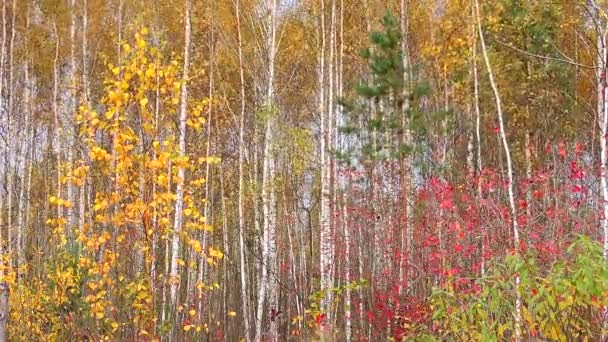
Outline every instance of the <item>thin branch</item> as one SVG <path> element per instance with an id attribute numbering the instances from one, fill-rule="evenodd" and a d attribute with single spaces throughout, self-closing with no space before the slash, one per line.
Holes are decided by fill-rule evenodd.
<path id="1" fill-rule="evenodd" d="M 501 45 L 518 52 L 529 56 L 541 59 L 554 61 L 564 63 L 575 66 L 588 69 L 597 69 L 597 66 L 591 66 L 583 64 L 578 63 L 570 59 L 566 59 L 555 57 L 543 55 L 536 54 L 522 49 L 511 44 L 503 41 L 499 39 L 495 38 L 494 40 Z"/>

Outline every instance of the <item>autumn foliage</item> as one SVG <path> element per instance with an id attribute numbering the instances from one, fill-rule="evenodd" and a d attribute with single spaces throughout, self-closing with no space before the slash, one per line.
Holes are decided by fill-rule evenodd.
<path id="1" fill-rule="evenodd" d="M 353 1 L 329 0 L 291 1 L 265 0 L 170 1 L 88 0 L 2 0 L 0 12 L 0 341 L 528 341 L 602 341 L 608 337 L 608 89 L 607 73 L 608 5 L 606 1 L 427 0 Z"/>

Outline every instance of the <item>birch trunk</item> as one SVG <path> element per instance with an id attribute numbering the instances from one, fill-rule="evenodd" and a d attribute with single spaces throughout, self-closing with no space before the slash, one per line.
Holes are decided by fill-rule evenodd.
<path id="1" fill-rule="evenodd" d="M 14 48 L 15 37 L 16 7 L 16 0 L 13 0 L 12 5 L 11 36 L 9 45 L 10 49 L 9 56 L 9 75 L 8 86 L 9 96 L 7 124 L 8 130 L 8 142 L 12 141 L 12 121 L 14 118 L 14 99 L 15 95 L 14 86 Z M 6 164 L 7 184 L 7 221 L 8 225 L 7 230 L 7 239 L 9 267 L 12 267 L 13 263 L 13 242 L 12 211 L 13 174 L 12 164 L 13 158 L 13 150 L 10 143 L 6 146 L 7 160 Z"/>
<path id="2" fill-rule="evenodd" d="M 321 309 L 326 315 L 327 320 L 331 319 L 330 315 L 331 309 L 332 270 L 331 211 L 331 193 L 330 188 L 331 168 L 329 151 L 331 143 L 331 123 L 333 108 L 333 46 L 334 42 L 333 27 L 333 0 L 332 3 L 332 23 L 330 29 L 330 50 L 328 68 L 329 88 L 327 102 L 327 107 L 324 99 L 325 69 L 324 53 L 325 47 L 325 1 L 321 0 L 321 64 L 321 69 L 319 81 L 321 127 L 320 148 L 321 170 L 320 238 L 320 245 L 319 249 L 320 259 L 320 289 L 325 293 L 320 304 Z"/>
<path id="3" fill-rule="evenodd" d="M 18 203 L 17 224 L 16 248 L 17 258 L 17 272 L 20 278 L 22 272 L 21 267 L 24 264 L 25 260 L 23 249 L 23 232 L 25 229 L 25 215 L 28 215 L 25 211 L 26 193 L 26 167 L 28 146 L 32 143 L 26 139 L 22 143 L 21 152 L 20 150 L 21 157 L 19 163 L 19 169 L 18 174 L 21 179 Z M 29 72 L 27 62 L 24 66 L 24 75 L 25 83 L 23 93 L 24 97 L 25 115 L 25 120 L 23 124 L 23 128 L 25 131 L 25 135 L 29 137 L 29 131 L 31 122 L 31 96 L 29 82 Z"/>
<path id="4" fill-rule="evenodd" d="M 35 147 L 36 145 L 34 139 L 36 135 L 36 131 L 34 127 L 30 127 L 29 144 L 29 156 L 27 170 L 27 181 L 25 202 L 25 218 L 22 232 L 22 236 L 20 237 L 21 245 L 21 260 L 24 265 L 26 262 L 24 240 L 25 236 L 25 232 L 30 226 L 30 211 L 32 203 L 31 197 L 33 165 Z M 25 173 L 23 177 L 26 177 Z"/>
<path id="5" fill-rule="evenodd" d="M 600 182 L 602 197 L 602 213 L 600 221 L 601 231 L 603 242 L 603 258 L 608 261 L 608 141 L 608 84 L 606 78 L 608 75 L 608 69 L 607 65 L 608 57 L 607 37 L 608 33 L 608 21 L 605 20 L 605 13 L 601 13 L 598 4 L 594 4 L 598 13 L 597 17 L 602 19 L 598 23 L 597 31 L 598 29 L 597 47 L 598 55 L 597 82 L 598 86 L 597 103 L 597 107 L 598 116 L 597 120 L 600 125 Z M 604 308 L 603 317 L 601 341 L 607 341 L 606 335 L 604 332 L 608 326 L 608 308 Z"/>
<path id="6" fill-rule="evenodd" d="M 66 134 L 67 140 L 67 162 L 69 170 L 67 173 L 67 198 L 72 205 L 68 206 L 66 213 L 67 215 L 68 229 L 73 229 L 76 224 L 76 218 L 74 212 L 76 202 L 75 197 L 75 189 L 72 178 L 72 172 L 74 159 L 75 137 L 74 126 L 71 118 L 76 110 L 76 57 L 75 53 L 76 49 L 76 4 L 75 0 L 70 0 L 70 15 L 71 19 L 70 28 L 70 58 L 69 81 L 68 95 L 66 107 L 64 114 L 64 126 L 67 130 Z"/>
<path id="7" fill-rule="evenodd" d="M 3 211 L 4 199 L 2 191 L 0 189 L 0 342 L 6 342 L 8 339 L 8 332 L 7 327 L 9 316 L 9 307 L 8 303 L 9 289 L 8 285 L 5 279 L 4 268 L 5 270 L 4 257 L 5 254 L 3 237 L 1 233 L 4 227 L 3 216 Z M 4 106 L 4 68 L 6 52 L 6 41 L 7 37 L 6 24 L 6 1 L 2 0 L 2 44 L 0 50 L 0 110 L 3 110 Z M 8 172 L 5 166 L 1 171 L 5 174 Z M 8 197 L 10 194 L 6 193 Z M 6 123 L 8 127 L 8 121 Z"/>
<path id="8" fill-rule="evenodd" d="M 276 172 L 274 144 L 275 124 L 278 112 L 275 107 L 274 98 L 275 59 L 276 55 L 276 26 L 278 4 L 276 0 L 266 0 L 262 9 L 264 21 L 265 47 L 267 54 L 267 76 L 265 108 L 267 115 L 264 144 L 263 159 L 262 200 L 264 219 L 264 228 L 262 246 L 262 255 L 261 276 L 258 300 L 257 314 L 256 341 L 262 340 L 262 320 L 264 312 L 264 303 L 267 302 L 268 314 L 273 310 L 278 311 L 277 255 L 276 236 L 276 197 L 274 181 Z M 269 332 L 271 340 L 277 340 L 277 319 L 270 319 L 270 327 Z"/>
<path id="9" fill-rule="evenodd" d="M 210 163 L 206 163 L 205 168 L 205 197 L 204 210 L 203 214 L 205 218 L 209 219 L 209 211 L 210 207 L 209 203 L 211 187 L 211 174 Z M 215 56 L 214 51 L 214 45 L 213 16 L 212 14 L 211 31 L 211 39 L 210 44 L 211 48 L 210 59 L 211 59 L 209 77 L 209 98 L 213 99 L 214 93 L 214 65 L 213 61 Z M 207 113 L 207 126 L 206 139 L 205 158 L 209 158 L 211 151 L 212 117 L 213 111 L 213 104 L 211 101 Z M 205 254 L 202 254 L 199 261 L 198 282 L 202 283 L 204 279 L 206 268 L 206 258 Z M 204 231 L 202 233 L 202 247 L 203 251 L 207 250 L 208 233 Z M 199 314 L 201 313 L 203 301 L 203 288 L 201 288 L 199 294 Z"/>
<path id="10" fill-rule="evenodd" d="M 90 98 L 89 80 L 88 69 L 88 39 L 87 35 L 88 33 L 88 0 L 82 0 L 82 39 L 82 83 L 84 91 L 83 92 L 84 103 L 88 105 Z"/>
<path id="11" fill-rule="evenodd" d="M 472 60 L 473 82 L 473 104 L 475 112 L 475 129 L 476 151 L 476 165 L 477 187 L 477 192 L 478 200 L 481 201 L 483 196 L 482 189 L 482 183 L 481 176 L 483 165 L 481 153 L 481 116 L 479 104 L 479 87 L 477 61 L 477 43 L 476 24 L 474 24 L 472 28 L 472 39 L 473 43 L 472 50 Z M 485 232 L 482 227 L 481 238 L 481 254 L 480 271 L 482 278 L 485 274 Z M 474 10 L 474 6 L 472 6 L 472 16 L 475 16 Z"/>
<path id="12" fill-rule="evenodd" d="M 183 210 L 185 170 L 181 163 L 178 167 L 178 180 L 176 186 L 176 197 L 171 254 L 171 277 L 170 295 L 172 307 L 176 307 L 178 303 L 178 292 L 179 284 L 178 263 L 177 263 L 181 247 L 180 242 L 183 220 Z M 191 0 L 185 0 L 184 5 L 185 5 L 184 48 L 184 59 L 182 79 L 180 99 L 179 120 L 179 155 L 183 157 L 186 153 L 186 132 L 188 89 L 188 77 L 190 58 L 190 50 L 191 24 L 190 20 Z"/>
<path id="13" fill-rule="evenodd" d="M 350 229 L 348 215 L 348 211 L 346 189 L 345 185 L 343 196 L 342 213 L 345 250 L 345 275 L 347 283 L 344 300 L 344 312 L 346 341 L 350 342 L 352 338 L 352 312 L 351 305 L 352 301 L 351 296 L 351 290 L 349 284 L 352 280 L 350 257 L 351 249 L 351 242 Z"/>
<path id="14" fill-rule="evenodd" d="M 596 18 L 597 25 L 596 29 L 598 33 L 597 44 L 596 48 L 598 52 L 597 63 L 597 106 L 598 120 L 600 131 L 600 182 L 602 197 L 602 212 L 600 224 L 603 241 L 603 257 L 608 260 L 608 145 L 607 141 L 608 135 L 608 105 L 607 82 L 606 78 L 608 69 L 607 67 L 608 49 L 606 45 L 608 32 L 608 22 L 602 18 L 602 11 L 596 3 L 592 0 L 591 5 L 597 13 Z"/>
<path id="15" fill-rule="evenodd" d="M 244 327 L 244 335 L 246 341 L 250 341 L 251 337 L 249 322 L 249 310 L 250 306 L 247 283 L 248 278 L 245 255 L 245 224 L 244 201 L 244 170 L 245 118 L 246 102 L 243 58 L 240 7 L 240 0 L 236 0 L 235 7 L 235 13 L 237 29 L 239 70 L 240 86 L 240 107 L 239 130 L 239 174 L 238 197 L 238 214 L 239 236 L 240 281 L 240 285 L 242 308 L 242 316 Z"/>
<path id="16" fill-rule="evenodd" d="M 410 102 L 409 104 L 410 72 L 410 65 L 408 49 L 408 4 L 406 0 L 401 0 L 400 5 L 400 29 L 402 37 L 401 42 L 403 73 L 402 114 L 402 125 L 403 133 L 401 143 L 406 146 L 411 146 L 412 140 L 409 118 Z M 405 251 L 407 263 L 410 264 L 413 262 L 413 195 L 411 180 L 412 177 L 411 156 L 402 157 L 401 175 L 402 179 L 402 197 L 404 201 L 403 205 L 405 212 L 405 238 L 402 237 L 402 245 L 401 249 Z M 413 278 L 413 273 L 409 265 L 405 265 L 408 272 L 404 272 L 403 257 L 399 259 L 399 294 L 402 294 L 404 284 L 408 283 L 408 288 L 412 289 L 409 283 Z"/>
<path id="17" fill-rule="evenodd" d="M 6 54 L 6 44 L 7 36 L 6 19 L 7 21 L 6 14 L 6 0 L 2 0 L 2 41 L 0 49 L 0 110 L 4 110 L 5 101 L 4 90 L 4 79 L 5 75 L 4 74 Z M 8 121 L 6 124 L 8 125 Z"/>
<path id="18" fill-rule="evenodd" d="M 491 87 L 494 94 L 499 125 L 499 133 L 505 155 L 507 166 L 507 187 L 511 218 L 511 223 L 514 242 L 514 251 L 518 255 L 520 246 L 519 229 L 517 221 L 517 213 L 515 201 L 512 161 L 509 146 L 507 140 L 505 127 L 503 118 L 502 105 L 499 90 L 494 78 L 491 65 L 487 51 L 483 32 L 481 24 L 479 5 L 478 0 L 474 0 L 479 37 L 483 56 L 486 66 Z M 521 297 L 519 293 L 519 287 L 520 279 L 517 275 L 515 279 L 516 301 L 515 306 L 515 340 L 520 341 L 522 337 L 522 308 Z M 608 197 L 608 192 L 605 193 Z"/>
<path id="19" fill-rule="evenodd" d="M 83 98 L 83 102 L 85 106 L 89 107 L 90 93 L 89 83 L 88 66 L 88 0 L 82 0 L 82 52 L 81 50 L 82 58 L 81 62 L 82 66 L 82 82 L 83 90 L 82 94 Z M 79 229 L 84 229 L 85 222 L 86 194 L 87 186 L 89 183 L 89 175 L 87 174 L 83 182 L 80 186 L 79 213 Z M 85 153 L 80 157 L 84 162 L 87 158 Z"/>

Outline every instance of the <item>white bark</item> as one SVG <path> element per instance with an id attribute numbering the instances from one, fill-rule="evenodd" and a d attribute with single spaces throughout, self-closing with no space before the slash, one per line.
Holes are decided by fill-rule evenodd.
<path id="1" fill-rule="evenodd" d="M 206 163 L 205 168 L 205 199 L 203 216 L 208 220 L 210 216 L 210 202 L 209 204 L 211 189 L 211 174 L 210 163 Z M 212 104 L 210 104 L 207 113 L 207 129 L 206 142 L 205 157 L 208 158 L 211 152 L 212 116 L 213 110 Z M 203 282 L 207 265 L 205 254 L 201 254 L 199 262 L 198 279 L 199 282 Z M 213 98 L 214 85 L 214 81 L 213 77 L 214 73 L 213 66 L 213 62 L 211 62 L 209 85 L 209 98 Z M 207 251 L 208 237 L 207 232 L 203 232 L 202 241 L 202 247 L 203 251 Z M 202 314 L 203 294 L 203 289 L 201 289 L 199 293 L 199 314 Z M 213 50 L 211 53 L 211 57 L 213 60 Z"/>
<path id="2" fill-rule="evenodd" d="M 8 303 L 9 289 L 8 285 L 5 280 L 4 267 L 5 269 L 4 258 L 0 258 L 0 342 L 6 342 L 8 339 L 8 331 L 7 327 L 9 316 L 9 307 Z M 6 41 L 7 37 L 6 24 L 6 1 L 2 0 L 2 41 L 0 51 L 0 111 L 4 112 L 4 69 L 6 50 Z M 0 190 L 0 240 L 2 240 L 2 236 L 1 231 L 4 227 L 3 216 L 3 212 L 4 198 L 2 190 Z M 5 251 L 3 247 L 3 243 L 0 243 L 0 255 L 5 255 Z M 7 165 L 2 168 L 2 172 L 6 174 L 8 172 Z M 8 126 L 8 121 L 6 123 Z"/>
<path id="3" fill-rule="evenodd" d="M 517 212 L 515 202 L 513 174 L 511 155 L 507 139 L 503 117 L 502 106 L 499 90 L 494 78 L 491 65 L 487 51 L 480 17 L 478 0 L 474 0 L 478 30 L 483 57 L 485 62 L 491 87 L 494 94 L 499 125 L 499 131 L 500 137 L 504 151 L 507 165 L 507 187 L 511 218 L 512 231 L 514 240 L 514 249 L 515 253 L 519 253 L 520 244 L 519 231 L 517 220 Z M 521 297 L 519 293 L 519 287 L 520 279 L 517 275 L 515 279 L 516 298 L 515 309 L 515 328 L 514 337 L 516 341 L 521 340 L 522 334 L 522 307 Z"/>
<path id="4" fill-rule="evenodd" d="M 472 40 L 473 44 L 472 49 L 472 58 L 473 84 L 473 104 L 475 112 L 475 129 L 476 151 L 476 157 L 477 161 L 476 165 L 477 187 L 477 192 L 478 200 L 481 201 L 483 195 L 482 188 L 481 176 L 483 165 L 481 153 L 481 114 L 479 104 L 479 87 L 477 61 L 477 42 L 478 36 L 476 33 L 476 24 L 472 24 Z M 482 227 L 481 238 L 481 252 L 480 271 L 482 278 L 485 274 L 485 231 Z M 475 17 L 475 7 L 472 5 L 472 16 Z"/>
<path id="5" fill-rule="evenodd" d="M 82 79 L 84 103 L 88 105 L 90 98 L 89 80 L 88 69 L 88 36 L 87 38 L 88 30 L 88 0 L 82 0 L 82 17 L 82 62 Z"/>
<path id="6" fill-rule="evenodd" d="M 240 83 L 240 106 L 239 129 L 239 176 L 238 199 L 238 214 L 239 236 L 240 279 L 242 308 L 242 315 L 243 319 L 245 340 L 250 342 L 251 336 L 249 321 L 249 310 L 250 306 L 247 282 L 248 281 L 245 253 L 245 224 L 244 201 L 244 179 L 245 119 L 246 101 L 242 43 L 240 7 L 240 0 L 236 0 L 235 7 L 235 11 L 237 30 L 239 71 Z"/>
<path id="7" fill-rule="evenodd" d="M 603 258 L 608 261 L 608 141 L 608 87 L 606 77 L 608 77 L 607 69 L 608 53 L 607 41 L 608 29 L 608 21 L 601 19 L 596 29 L 598 30 L 597 47 L 598 55 L 597 62 L 598 66 L 597 71 L 597 112 L 598 117 L 597 120 L 600 126 L 600 182 L 602 197 L 602 213 L 600 221 L 601 231 L 603 242 Z M 603 313 L 604 319 L 602 325 L 602 331 L 606 331 L 608 324 L 607 320 L 608 316 L 608 308 L 604 308 Z M 592 3 L 597 11 L 597 20 L 601 18 L 605 18 L 605 13 L 601 13 L 598 4 Z M 606 341 L 606 335 L 602 332 L 601 341 Z"/>
<path id="8" fill-rule="evenodd" d="M 348 286 L 352 280 L 350 257 L 351 249 L 351 242 L 350 229 L 347 208 L 348 208 L 347 203 L 346 187 L 345 186 L 343 197 L 343 204 L 342 212 L 344 241 L 345 247 L 345 275 L 347 284 L 345 294 L 344 301 L 345 329 L 346 341 L 350 342 L 352 338 L 352 309 L 351 307 L 352 303 L 350 286 Z"/>
<path id="9" fill-rule="evenodd" d="M 27 153 L 28 147 L 32 142 L 25 139 L 22 143 L 21 152 L 20 150 L 21 157 L 19 163 L 19 169 L 18 174 L 21 179 L 18 203 L 17 224 L 17 233 L 15 246 L 17 255 L 17 265 L 18 274 L 21 275 L 21 271 L 20 267 L 24 264 L 25 260 L 23 248 L 23 232 L 25 229 L 25 216 L 27 213 L 25 209 L 26 195 L 26 173 Z M 27 62 L 24 66 L 24 74 L 25 84 L 23 92 L 24 98 L 23 100 L 25 108 L 25 121 L 23 122 L 23 126 L 26 136 L 29 136 L 30 123 L 31 117 L 31 94 L 28 65 Z"/>
<path id="10" fill-rule="evenodd" d="M 25 234 L 25 230 L 27 230 L 30 224 L 30 215 L 29 215 L 32 202 L 31 197 L 32 179 L 33 165 L 35 146 L 35 131 L 34 127 L 30 127 L 29 144 L 29 155 L 27 171 L 27 177 L 26 194 L 27 194 L 25 199 L 26 203 L 25 208 L 25 217 L 23 229 L 22 233 Z M 20 237 L 21 245 L 21 253 L 20 257 L 22 262 L 25 263 L 26 261 L 25 254 L 24 239 L 23 235 Z"/>
<path id="11" fill-rule="evenodd" d="M 267 302 L 268 312 L 274 310 L 278 311 L 278 300 L 276 226 L 276 196 L 274 183 L 276 171 L 275 151 L 273 147 L 277 112 L 274 100 L 275 95 L 274 89 L 276 47 L 277 14 L 278 4 L 277 0 L 266 0 L 262 7 L 265 39 L 265 49 L 267 53 L 267 76 L 265 108 L 267 112 L 263 158 L 262 202 L 264 218 L 264 226 L 262 246 L 262 260 L 257 312 L 256 341 L 260 341 L 262 337 L 262 320 L 264 311 L 264 303 Z M 277 318 L 271 319 L 269 332 L 271 340 L 277 340 Z"/>
<path id="12" fill-rule="evenodd" d="M 401 42 L 403 73 L 403 93 L 401 94 L 403 102 L 402 109 L 402 125 L 404 130 L 401 143 L 408 146 L 412 144 L 412 138 L 409 119 L 408 119 L 410 107 L 409 99 L 410 79 L 410 65 L 408 49 L 408 9 L 406 0 L 401 0 L 400 5 L 400 20 Z M 411 172 L 412 168 L 411 162 L 413 158 L 409 155 L 403 157 L 402 172 L 402 184 L 403 190 L 405 217 L 405 238 L 402 237 L 402 245 L 401 249 L 405 251 L 408 264 L 413 263 L 413 208 L 414 194 L 412 190 Z M 401 294 L 403 289 L 403 285 L 406 281 L 405 276 L 411 281 L 413 275 L 411 271 L 411 267 L 407 266 L 408 272 L 404 272 L 403 255 L 399 261 L 399 294 Z"/>
<path id="13" fill-rule="evenodd" d="M 76 224 L 76 217 L 74 210 L 76 202 L 75 189 L 72 178 L 72 172 L 74 159 L 75 139 L 74 124 L 73 126 L 72 117 L 76 110 L 77 105 L 76 94 L 77 77 L 76 72 L 76 27 L 76 4 L 75 0 L 70 0 L 70 13 L 71 17 L 70 30 L 70 61 L 68 95 L 64 116 L 64 127 L 67 134 L 67 162 L 70 169 L 67 173 L 67 199 L 73 204 L 66 209 L 68 229 L 73 229 Z"/>
<path id="14" fill-rule="evenodd" d="M 118 25 L 117 31 L 118 35 L 117 46 L 117 64 L 121 66 L 122 58 L 122 39 L 123 20 L 124 4 L 124 0 L 118 0 L 117 27 Z"/>
<path id="15" fill-rule="evenodd" d="M 57 144 L 56 149 L 57 151 L 56 156 L 57 160 L 56 164 L 57 172 L 57 183 L 56 196 L 61 199 L 62 191 L 62 186 L 61 179 L 62 175 L 61 170 L 62 157 L 61 153 L 62 149 L 61 126 L 61 122 L 59 116 L 58 100 L 59 92 L 59 72 L 58 68 L 59 56 L 59 44 L 60 46 L 59 36 L 56 23 L 54 23 L 55 53 L 53 64 L 53 94 L 52 107 L 54 118 L 55 139 Z M 57 207 L 57 217 L 63 217 L 63 207 L 59 204 Z"/>
<path id="16" fill-rule="evenodd" d="M 12 122 L 14 118 L 14 99 L 15 95 L 14 86 L 14 49 L 15 35 L 16 31 L 15 26 L 17 12 L 16 0 L 13 0 L 12 5 L 11 34 L 9 45 L 10 49 L 9 56 L 9 75 L 8 86 L 9 96 L 7 124 L 8 130 L 8 142 L 12 141 L 12 129 L 13 131 Z M 14 152 L 10 143 L 6 147 L 6 152 L 8 156 L 6 165 L 7 183 L 7 221 L 8 225 L 7 230 L 7 238 L 9 267 L 12 267 L 13 263 L 13 242 L 12 211 L 13 173 L 12 164 Z"/>
<path id="17" fill-rule="evenodd" d="M 0 111 L 3 112 L 5 111 L 4 104 L 5 106 L 4 99 L 5 101 L 4 90 L 4 73 L 6 54 L 6 44 L 7 36 L 6 19 L 7 21 L 6 14 L 6 0 L 2 0 L 2 41 L 0 51 Z"/>
<path id="18" fill-rule="evenodd" d="M 321 53 L 319 85 L 320 103 L 320 119 L 321 123 L 320 140 L 321 178 L 320 233 L 320 245 L 319 249 L 320 259 L 320 290 L 325 292 L 320 304 L 320 309 L 327 314 L 326 319 L 331 319 L 330 314 L 331 310 L 332 296 L 333 279 L 332 274 L 332 252 L 331 215 L 331 190 L 330 192 L 331 170 L 330 152 L 331 146 L 331 124 L 333 109 L 333 78 L 334 74 L 333 65 L 333 52 L 334 36 L 333 31 L 334 7 L 332 1 L 332 22 L 329 46 L 330 50 L 328 68 L 329 88 L 327 102 L 327 107 L 324 99 L 325 83 L 325 63 L 324 59 L 325 41 L 325 1 L 321 0 Z"/>
<path id="19" fill-rule="evenodd" d="M 176 306 L 178 302 L 178 290 L 179 286 L 178 259 L 180 252 L 180 237 L 182 229 L 183 219 L 185 169 L 181 164 L 178 168 L 178 180 L 176 186 L 176 198 L 172 241 L 170 279 L 171 277 L 170 296 L 172 305 Z M 184 47 L 184 58 L 180 99 L 179 122 L 179 155 L 183 157 L 186 153 L 186 144 L 188 87 L 188 78 L 190 58 L 191 23 L 190 19 L 191 5 L 191 0 L 185 0 L 185 20 L 184 32 L 185 36 Z"/>
<path id="20" fill-rule="evenodd" d="M 607 45 L 608 27 L 608 21 L 605 20 L 605 15 L 599 6 L 595 1 L 590 1 L 590 5 L 593 9 L 595 13 L 596 30 L 598 35 L 596 44 L 596 48 L 598 53 L 597 60 L 597 112 L 600 131 L 600 183 L 602 198 L 602 213 L 600 223 L 603 242 L 603 257 L 608 260 L 608 145 L 607 141 L 608 137 L 608 90 L 606 78 L 608 69 L 607 67 L 608 49 Z"/>

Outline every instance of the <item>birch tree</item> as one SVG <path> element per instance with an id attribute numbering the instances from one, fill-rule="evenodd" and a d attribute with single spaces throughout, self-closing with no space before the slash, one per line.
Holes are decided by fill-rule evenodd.
<path id="1" fill-rule="evenodd" d="M 334 102 L 333 83 L 334 71 L 333 67 L 334 24 L 334 19 L 335 5 L 333 1 L 331 6 L 332 12 L 330 31 L 328 73 L 329 88 L 327 103 L 324 98 L 325 86 L 325 53 L 326 45 L 325 41 L 326 37 L 325 1 L 321 0 L 320 16 L 321 26 L 320 68 L 319 79 L 320 131 L 321 190 L 320 217 L 320 245 L 319 249 L 320 259 L 320 280 L 321 278 L 320 290 L 325 292 L 320 306 L 328 315 L 327 319 L 331 319 L 330 312 L 330 306 L 332 302 L 333 273 L 332 242 L 331 211 L 331 192 L 330 188 L 331 176 L 331 134 Z"/>
<path id="2" fill-rule="evenodd" d="M 511 156 L 505 128 L 501 99 L 499 90 L 494 78 L 491 65 L 486 46 L 481 21 L 478 0 L 474 0 L 475 11 L 478 30 L 482 53 L 486 66 L 491 87 L 494 95 L 496 107 L 499 126 L 499 132 L 502 145 L 505 155 L 507 166 L 507 187 L 510 213 L 511 225 L 513 237 L 514 250 L 518 255 L 520 248 L 519 229 L 517 219 L 517 211 L 515 199 L 513 170 Z M 517 341 L 521 340 L 522 336 L 522 305 L 519 292 L 518 292 L 515 305 L 515 329 L 514 336 Z M 515 276 L 515 289 L 519 291 L 519 276 Z"/>
<path id="3" fill-rule="evenodd" d="M 239 140 L 238 155 L 239 178 L 238 183 L 238 224 L 239 228 L 238 237 L 239 241 L 240 291 L 242 303 L 242 314 L 244 326 L 244 334 L 246 342 L 251 340 L 251 333 L 249 324 L 250 308 L 246 259 L 245 234 L 245 218 L 244 197 L 245 177 L 244 173 L 245 149 L 246 100 L 243 55 L 243 47 L 241 25 L 241 5 L 240 0 L 236 0 L 234 5 L 235 9 L 235 13 L 237 36 L 237 48 L 239 68 L 240 94 Z"/>
<path id="4" fill-rule="evenodd" d="M 183 221 L 185 169 L 181 164 L 178 168 L 176 191 L 173 232 L 171 248 L 171 283 L 170 294 L 172 306 L 176 307 L 178 303 L 178 291 L 179 285 L 178 260 L 181 248 L 180 246 L 181 234 Z M 183 64 L 179 114 L 179 152 L 180 156 L 185 156 L 186 150 L 186 135 L 187 127 L 186 123 L 188 115 L 187 111 L 188 99 L 188 79 L 189 75 L 191 28 L 191 21 L 190 17 L 191 9 L 191 0 L 184 0 L 185 13 L 184 28 L 184 60 Z"/>
<path id="5" fill-rule="evenodd" d="M 276 172 L 276 163 L 274 146 L 275 142 L 274 138 L 278 111 L 275 101 L 275 76 L 277 20 L 278 0 L 265 0 L 258 8 L 262 22 L 263 42 L 265 54 L 266 89 L 264 101 L 265 121 L 265 132 L 263 158 L 262 201 L 264 220 L 263 235 L 262 239 L 261 274 L 258 294 L 256 334 L 255 341 L 261 341 L 264 333 L 262 322 L 265 310 L 270 321 L 268 333 L 273 340 L 277 338 L 277 323 L 275 318 L 271 317 L 272 310 L 278 312 L 277 254 L 276 235 L 276 191 L 274 183 Z"/>

